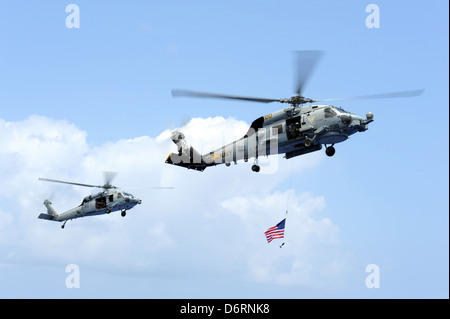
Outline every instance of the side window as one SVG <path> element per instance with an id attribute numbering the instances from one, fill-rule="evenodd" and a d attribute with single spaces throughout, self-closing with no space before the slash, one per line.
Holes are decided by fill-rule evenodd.
<path id="1" fill-rule="evenodd" d="M 326 108 L 324 111 L 325 114 L 325 118 L 327 118 L 335 116 L 337 113 L 331 108 Z"/>
<path id="2" fill-rule="evenodd" d="M 282 128 L 282 124 L 278 124 L 280 125 L 277 125 L 273 127 L 272 128 L 272 135 L 277 135 L 283 133 Z"/>
<path id="3" fill-rule="evenodd" d="M 110 195 L 109 196 L 109 202 L 113 202 L 113 194 L 112 194 Z"/>
<path id="4" fill-rule="evenodd" d="M 102 209 L 106 207 L 106 197 L 100 197 L 95 200 L 96 205 L 96 209 Z"/>

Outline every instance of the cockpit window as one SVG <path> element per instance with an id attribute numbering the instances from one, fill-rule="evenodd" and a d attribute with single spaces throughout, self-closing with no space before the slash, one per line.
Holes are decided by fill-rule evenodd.
<path id="1" fill-rule="evenodd" d="M 123 198 L 123 197 L 122 193 L 118 193 L 118 196 L 116 196 L 120 199 L 121 198 Z"/>
<path id="2" fill-rule="evenodd" d="M 326 108 L 324 111 L 325 115 L 325 119 L 326 118 L 332 117 L 337 115 L 337 113 L 331 108 Z"/>
<path id="3" fill-rule="evenodd" d="M 348 112 L 343 109 L 339 107 L 334 107 L 335 109 L 341 113 L 350 113 Z"/>

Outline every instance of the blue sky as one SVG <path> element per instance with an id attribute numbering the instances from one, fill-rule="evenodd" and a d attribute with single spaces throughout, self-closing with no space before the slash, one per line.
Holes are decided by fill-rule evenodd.
<path id="1" fill-rule="evenodd" d="M 367 29 L 365 8 L 371 1 L 235 1 L 219 2 L 197 1 L 72 1 L 0 1 L 0 179 L 0 298 L 19 297 L 266 298 L 448 298 L 449 285 L 448 81 L 448 3 L 444 1 L 375 1 L 380 9 L 380 29 Z M 305 97 L 324 99 L 425 88 L 424 95 L 414 98 L 337 102 L 339 106 L 363 116 L 371 110 L 375 119 L 368 130 L 336 146 L 336 155 L 329 159 L 322 151 L 287 161 L 277 156 L 277 174 L 254 174 L 248 164 L 212 168 L 200 173 L 162 164 L 168 153 L 176 149 L 169 139 L 171 130 L 180 126 L 191 144 L 204 152 L 244 134 L 248 125 L 259 116 L 281 109 L 282 105 L 213 100 L 173 99 L 169 91 L 176 88 L 275 98 L 293 96 L 292 50 L 322 49 L 326 53 L 305 88 Z M 45 209 L 41 202 L 49 196 L 59 212 L 75 207 L 90 190 L 38 182 L 37 177 L 67 179 L 87 183 L 101 183 L 103 170 L 121 172 L 113 182 L 120 186 L 176 186 L 175 191 L 133 190 L 144 201 L 123 219 L 119 214 L 69 222 L 63 232 L 57 224 L 35 219 Z M 286 245 L 280 250 L 275 242 L 266 243 L 263 232 L 283 219 L 286 206 L 289 211 L 286 223 Z M 67 264 L 80 266 L 81 288 L 69 290 L 65 285 Z M 65 7 L 72 2 L 80 7 L 80 29 L 67 29 Z M 365 285 L 367 264 L 380 266 L 380 289 L 368 289 Z"/>

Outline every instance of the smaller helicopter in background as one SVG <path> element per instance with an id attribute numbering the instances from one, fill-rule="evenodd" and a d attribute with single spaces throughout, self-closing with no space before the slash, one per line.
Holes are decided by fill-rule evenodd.
<path id="1" fill-rule="evenodd" d="M 119 191 L 116 186 L 111 185 L 112 180 L 116 174 L 115 172 L 104 172 L 105 176 L 105 185 L 95 185 L 78 183 L 51 179 L 43 178 L 39 178 L 39 180 L 43 181 L 68 184 L 85 187 L 98 188 L 102 188 L 103 191 L 85 197 L 80 205 L 63 213 L 59 214 L 56 211 L 52 206 L 50 200 L 47 199 L 43 202 L 47 209 L 47 213 L 42 213 L 37 217 L 40 219 L 63 222 L 62 229 L 68 220 L 84 217 L 108 214 L 115 211 L 121 211 L 121 216 L 126 217 L 126 211 L 129 210 L 138 204 L 141 204 L 142 200 L 124 191 Z M 174 187 L 150 187 L 157 189 L 171 189 Z"/>

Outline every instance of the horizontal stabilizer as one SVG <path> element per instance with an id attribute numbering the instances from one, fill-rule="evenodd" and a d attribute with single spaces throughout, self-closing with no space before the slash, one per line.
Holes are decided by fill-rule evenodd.
<path id="1" fill-rule="evenodd" d="M 47 214 L 41 213 L 38 217 L 39 219 L 50 220 L 55 220 L 54 217 L 54 216 Z"/>
<path id="2" fill-rule="evenodd" d="M 192 158 L 188 158 L 184 160 L 177 154 L 173 153 L 170 153 L 165 162 L 165 163 L 183 167 L 190 169 L 193 169 L 199 171 L 204 171 L 207 166 L 211 166 L 203 163 L 192 163 Z"/>

